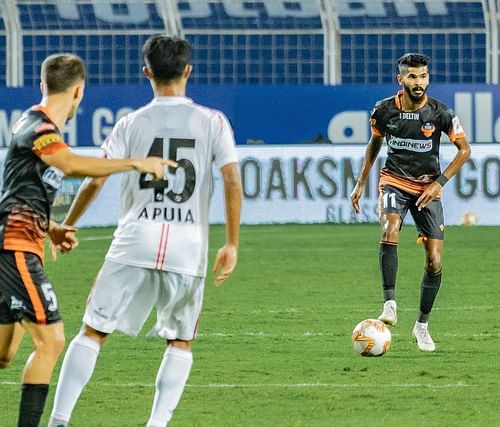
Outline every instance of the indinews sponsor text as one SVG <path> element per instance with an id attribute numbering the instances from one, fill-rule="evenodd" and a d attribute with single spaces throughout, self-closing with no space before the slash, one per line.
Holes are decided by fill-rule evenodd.
<path id="1" fill-rule="evenodd" d="M 387 143 L 391 148 L 398 149 L 402 149 L 409 150 L 415 152 L 429 152 L 432 148 L 432 140 L 420 140 L 400 138 L 394 136 L 390 136 L 387 141 Z"/>

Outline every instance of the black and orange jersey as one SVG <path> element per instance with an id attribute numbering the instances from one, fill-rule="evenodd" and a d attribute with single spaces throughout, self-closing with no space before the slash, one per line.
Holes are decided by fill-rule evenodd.
<path id="1" fill-rule="evenodd" d="M 44 240 L 49 224 L 51 207 L 56 193 L 62 181 L 63 173 L 59 170 L 44 163 L 39 156 L 43 154 L 51 154 L 59 150 L 68 148 L 63 141 L 61 133 L 50 117 L 50 113 L 41 106 L 34 106 L 24 112 L 12 129 L 12 135 L 4 165 L 2 194 L 0 200 L 0 249 L 28 252 L 37 254 L 43 261 L 44 245 Z"/>
<path id="2" fill-rule="evenodd" d="M 441 173 L 439 159 L 440 142 L 442 133 L 447 134 L 451 142 L 465 136 L 459 120 L 453 111 L 446 105 L 426 95 L 417 111 L 408 112 L 403 111 L 401 102 L 402 90 L 396 95 L 378 102 L 375 106 L 370 119 L 370 123 L 373 135 L 384 137 L 388 146 L 386 163 L 380 173 L 380 185 L 389 184 L 413 194 L 421 194 L 429 183 L 434 181 Z"/>

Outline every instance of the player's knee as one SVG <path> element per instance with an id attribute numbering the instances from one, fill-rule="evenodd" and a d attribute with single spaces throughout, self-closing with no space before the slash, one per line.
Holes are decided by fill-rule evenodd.
<path id="1" fill-rule="evenodd" d="M 384 229 L 381 240 L 385 242 L 398 243 L 399 237 L 399 227 L 389 226 L 388 227 Z"/>
<path id="2" fill-rule="evenodd" d="M 382 241 L 394 243 L 398 243 L 401 226 L 401 220 L 399 216 L 392 214 L 383 214 L 380 219 L 380 224 L 382 228 Z"/>
<path id="3" fill-rule="evenodd" d="M 65 345 L 65 339 L 64 335 L 60 335 L 62 336 L 58 336 L 54 339 L 53 346 L 53 351 L 54 355 L 56 358 L 63 352 Z"/>
<path id="4" fill-rule="evenodd" d="M 441 258 L 440 254 L 436 252 L 436 253 L 429 254 L 429 255 L 426 260 L 426 263 L 425 270 L 432 274 L 436 274 L 440 272 L 442 269 Z"/>
<path id="5" fill-rule="evenodd" d="M 81 331 L 81 335 L 85 336 L 95 341 L 100 345 L 102 345 L 106 342 L 109 335 L 108 333 L 101 332 L 87 325 L 84 325 L 83 329 Z"/>
<path id="6" fill-rule="evenodd" d="M 35 345 L 35 351 L 42 354 L 46 357 L 50 359 L 56 360 L 64 349 L 65 344 L 65 340 L 64 335 L 60 334 L 56 334 L 48 339 L 42 341 L 38 341 Z"/>
<path id="7" fill-rule="evenodd" d="M 188 351 L 191 351 L 192 347 L 192 343 L 191 341 L 177 340 L 168 340 L 168 344 L 169 346 L 181 349 Z"/>
<path id="8" fill-rule="evenodd" d="M 0 369 L 5 369 L 9 367 L 11 365 L 12 359 L 9 355 L 0 355 Z"/>

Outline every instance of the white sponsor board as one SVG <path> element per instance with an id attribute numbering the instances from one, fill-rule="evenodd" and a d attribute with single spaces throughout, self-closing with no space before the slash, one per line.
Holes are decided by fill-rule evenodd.
<path id="1" fill-rule="evenodd" d="M 338 223 L 377 222 L 377 192 L 378 170 L 386 160 L 384 148 L 373 168 L 363 197 L 360 203 L 362 212 L 355 216 L 350 203 L 350 194 L 361 167 L 365 149 L 364 145 L 340 145 L 274 146 L 238 146 L 244 190 L 244 201 L 242 215 L 242 224 L 288 223 L 320 223 L 329 222 Z M 465 212 L 475 212 L 481 225 L 500 225 L 500 144 L 472 145 L 472 158 L 444 188 L 443 200 L 446 224 L 459 225 Z M 116 175 L 109 178 L 101 193 L 79 222 L 78 226 L 96 226 L 113 225 L 117 222 L 120 188 L 120 176 Z M 210 217 L 210 223 L 224 223 L 224 212 L 222 182 L 218 172 L 214 172 L 214 185 Z M 441 149 L 441 164 L 443 170 L 457 152 L 452 144 L 444 144 Z M 60 196 L 63 203 L 70 201 L 65 192 L 75 191 L 75 180 L 68 180 Z M 99 149 L 81 149 L 73 150 L 83 155 L 98 155 Z M 6 152 L 2 149 L 0 156 L 2 163 Z"/>
<path id="2" fill-rule="evenodd" d="M 242 222 L 247 224 L 295 222 L 300 223 L 313 223 L 332 222 L 337 223 L 378 222 L 377 208 L 378 190 L 378 171 L 385 161 L 385 145 L 373 169 L 363 197 L 360 203 L 362 213 L 355 215 L 350 204 L 350 194 L 360 170 L 365 150 L 365 145 L 326 145 L 312 146 L 284 146 L 238 147 L 245 195 L 242 217 Z M 459 173 L 444 187 L 443 200 L 446 224 L 459 225 L 465 212 L 475 212 L 481 225 L 500 225 L 500 145 L 472 145 L 472 157 Z M 211 218 L 212 222 L 223 222 L 222 197 L 219 180 L 217 179 L 212 207 Z M 441 165 L 443 170 L 456 154 L 456 148 L 450 144 L 443 144 L 441 151 Z"/>

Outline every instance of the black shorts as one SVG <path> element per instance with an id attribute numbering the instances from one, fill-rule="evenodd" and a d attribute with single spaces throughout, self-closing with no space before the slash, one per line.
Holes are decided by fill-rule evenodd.
<path id="1" fill-rule="evenodd" d="M 442 204 L 440 199 L 434 199 L 423 209 L 419 211 L 415 204 L 419 197 L 397 188 L 390 185 L 383 185 L 379 195 L 379 200 L 380 214 L 393 213 L 398 213 L 403 221 L 409 209 L 414 221 L 419 235 L 424 236 L 428 238 L 440 240 L 444 240 L 444 218 Z"/>
<path id="2" fill-rule="evenodd" d="M 57 322 L 61 320 L 58 310 L 57 299 L 51 283 L 44 272 L 40 258 L 35 254 L 24 252 L 0 250 L 0 324 L 10 324 L 26 318 L 38 324 L 48 324 Z"/>

